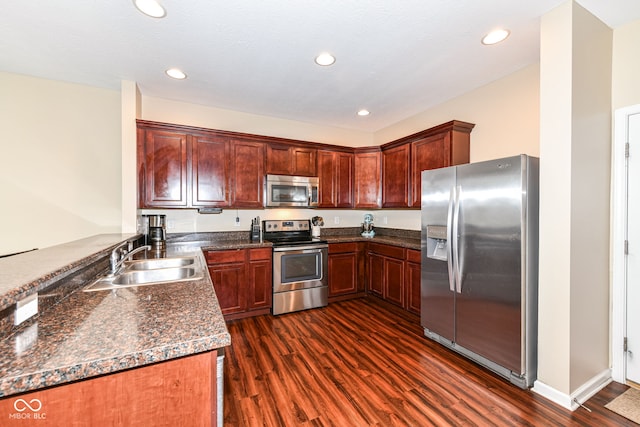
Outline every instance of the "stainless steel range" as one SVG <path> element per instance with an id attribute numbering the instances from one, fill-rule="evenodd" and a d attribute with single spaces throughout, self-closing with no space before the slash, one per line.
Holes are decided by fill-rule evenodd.
<path id="1" fill-rule="evenodd" d="M 263 238 L 273 244 L 273 304 L 272 313 L 276 315 L 328 305 L 328 287 L 326 273 L 327 269 L 328 245 L 326 241 L 312 237 L 311 232 L 310 220 L 264 220 L 263 225 Z"/>

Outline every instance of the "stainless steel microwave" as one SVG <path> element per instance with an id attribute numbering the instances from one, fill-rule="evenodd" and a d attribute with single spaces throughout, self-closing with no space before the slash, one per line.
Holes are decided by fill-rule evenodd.
<path id="1" fill-rule="evenodd" d="M 318 204 L 318 177 L 308 177 L 277 175 L 266 175 L 265 198 L 265 207 L 316 207 Z"/>

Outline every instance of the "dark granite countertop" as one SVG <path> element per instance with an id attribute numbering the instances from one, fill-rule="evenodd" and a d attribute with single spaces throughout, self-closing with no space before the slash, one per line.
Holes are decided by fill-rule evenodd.
<path id="1" fill-rule="evenodd" d="M 85 282 L 39 315 L 26 321 L 3 337 L 0 343 L 0 397 L 83 379 L 224 347 L 230 345 L 230 337 L 208 274 L 203 279 L 187 282 L 126 288 L 108 291 L 84 292 L 80 289 L 90 282 Z M 203 257 L 198 245 L 185 244 L 167 248 L 167 256 L 195 253 Z M 89 250 L 93 255 L 81 254 L 83 262 L 91 262 L 100 255 L 108 255 L 113 243 L 100 253 Z M 38 288 L 39 279 L 28 278 L 29 282 L 20 288 Z M 43 299 L 55 296 L 57 290 L 65 287 L 54 287 L 54 291 L 43 290 Z M 62 245 L 59 254 L 61 260 L 68 258 L 68 245 Z M 55 259 L 55 248 L 51 248 L 47 256 Z M 22 263 L 17 259 L 15 266 L 20 270 Z M 63 261 L 75 265 L 81 260 Z M 57 266 L 56 271 L 65 270 L 64 266 Z M 80 244 L 76 242 L 77 255 L 83 252 L 77 248 Z M 18 273 L 14 273 L 15 280 L 20 281 Z M 34 260 L 35 252 L 28 255 Z"/>

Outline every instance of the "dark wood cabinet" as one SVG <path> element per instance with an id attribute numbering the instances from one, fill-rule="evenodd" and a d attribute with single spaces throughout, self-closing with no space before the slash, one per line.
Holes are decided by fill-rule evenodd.
<path id="1" fill-rule="evenodd" d="M 0 411 L 3 415 L 3 426 L 138 426 L 159 425 L 170 426 L 195 425 L 204 427 L 217 425 L 217 397 L 216 377 L 223 374 L 217 371 L 217 351 L 209 351 L 174 359 L 42 389 L 0 399 Z M 17 397 L 33 404 L 35 399 L 43 410 L 18 412 L 15 405 Z M 27 417 L 12 418 L 12 414 L 21 414 Z"/>
<path id="2" fill-rule="evenodd" d="M 190 208 L 209 207 L 255 209 L 264 208 L 263 187 L 265 174 L 318 176 L 320 181 L 319 207 L 371 209 L 386 208 L 419 208 L 421 203 L 421 171 L 469 162 L 470 136 L 473 124 L 457 121 L 452 121 L 377 147 L 350 148 L 249 134 L 137 120 L 138 204 L 140 208 Z"/>
<path id="3" fill-rule="evenodd" d="M 270 310 L 272 306 L 272 296 L 273 292 L 272 283 L 272 248 L 263 248 L 259 249 L 249 249 L 248 276 L 247 311 L 262 309 Z"/>
<path id="4" fill-rule="evenodd" d="M 319 183 L 319 208 L 351 208 L 354 206 L 353 199 L 354 194 L 353 190 L 354 174 L 354 155 L 351 153 L 336 151 L 324 150 L 319 150 L 317 154 L 318 173 Z"/>
<path id="5" fill-rule="evenodd" d="M 192 162 L 192 205 L 198 207 L 202 206 L 215 207 L 227 207 L 230 203 L 229 193 L 230 189 L 230 173 L 229 169 L 230 151 L 229 141 L 224 138 L 210 136 L 192 135 L 191 140 Z"/>
<path id="6" fill-rule="evenodd" d="M 232 190 L 231 206 L 238 208 L 264 208 L 263 196 L 264 176 L 264 158 L 265 148 L 263 143 L 256 142 L 238 139 L 231 140 L 231 176 L 233 191 Z"/>
<path id="7" fill-rule="evenodd" d="M 209 272 L 221 309 L 222 313 L 226 318 L 235 313 L 243 313 L 247 311 L 247 300 L 246 257 L 245 250 L 208 251 L 206 254 L 207 263 Z"/>
<path id="8" fill-rule="evenodd" d="M 355 199 L 355 208 L 377 208 L 381 207 L 381 153 L 379 147 L 364 149 L 356 149 L 354 157 L 355 171 L 355 189 L 354 193 Z"/>
<path id="9" fill-rule="evenodd" d="M 411 139 L 411 198 L 410 207 L 419 208 L 421 204 L 421 171 L 468 163 L 470 159 L 470 133 L 474 126 L 473 124 L 459 121 L 452 121 L 407 138 Z"/>
<path id="10" fill-rule="evenodd" d="M 355 242 L 349 242 L 347 243 L 333 243 L 329 244 L 328 255 L 328 272 L 329 302 L 342 300 L 363 295 L 364 287 L 364 261 L 362 255 L 362 244 Z"/>
<path id="11" fill-rule="evenodd" d="M 272 248 L 257 248 L 255 249 L 245 249 L 210 251 L 205 251 L 205 257 L 212 282 L 223 314 L 226 320 L 234 319 L 269 313 L 272 305 Z"/>
<path id="12" fill-rule="evenodd" d="M 368 292 L 380 297 L 389 302 L 399 306 L 404 307 L 405 296 L 404 293 L 404 264 L 405 252 L 404 248 L 388 245 L 376 243 L 369 243 L 367 252 L 368 256 L 369 268 Z"/>
<path id="13" fill-rule="evenodd" d="M 406 287 L 405 292 L 405 306 L 407 310 L 415 314 L 420 315 L 421 305 L 421 252 L 413 249 L 407 249 L 406 252 L 405 275 L 405 281 Z"/>
<path id="14" fill-rule="evenodd" d="M 410 188 L 410 159 L 411 145 L 404 144 L 399 146 L 388 149 L 382 151 L 382 207 L 387 208 L 405 208 L 409 206 Z"/>
<path id="15" fill-rule="evenodd" d="M 138 167 L 141 177 L 142 187 L 139 191 L 142 195 L 139 199 L 141 207 L 155 208 L 170 207 L 188 207 L 187 197 L 188 157 L 188 137 L 186 133 L 150 130 L 145 129 L 137 134 L 144 139 L 138 143 Z"/>
<path id="16" fill-rule="evenodd" d="M 266 157 L 266 168 L 267 174 L 307 176 L 317 176 L 317 167 L 316 163 L 317 149 L 290 145 L 267 144 Z"/>
<path id="17" fill-rule="evenodd" d="M 367 278 L 367 291 L 371 294 L 383 298 L 384 294 L 384 282 L 385 278 L 384 267 L 384 263 L 385 257 L 381 255 L 372 252 L 368 252 L 367 257 L 367 264 L 368 271 Z"/>

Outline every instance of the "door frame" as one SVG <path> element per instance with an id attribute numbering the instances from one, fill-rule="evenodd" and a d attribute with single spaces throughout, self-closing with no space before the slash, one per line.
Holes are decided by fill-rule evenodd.
<path id="1" fill-rule="evenodd" d="M 627 160 L 625 154 L 625 146 L 628 141 L 628 116 L 635 114 L 640 114 L 640 104 L 617 109 L 614 114 L 614 137 L 612 155 L 612 182 L 611 223 L 611 256 L 612 288 L 611 293 L 612 303 L 611 326 L 611 350 L 612 380 L 626 384 L 626 374 L 625 353 L 623 349 L 626 332 L 626 286 L 627 280 L 626 257 L 624 251 L 624 243 L 627 233 L 626 221 L 627 217 L 626 207 L 627 183 Z"/>

